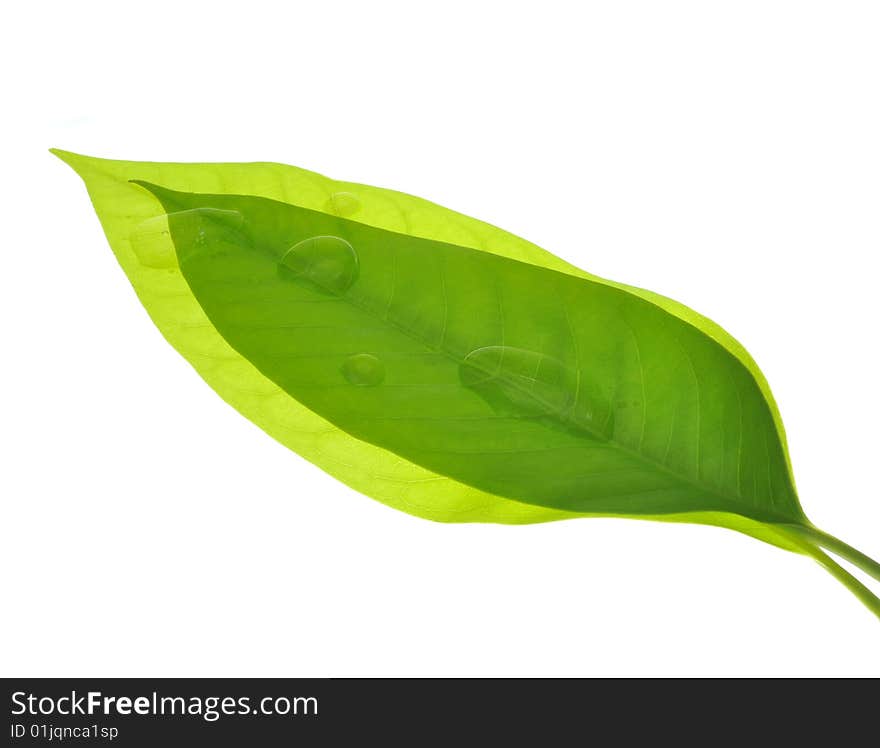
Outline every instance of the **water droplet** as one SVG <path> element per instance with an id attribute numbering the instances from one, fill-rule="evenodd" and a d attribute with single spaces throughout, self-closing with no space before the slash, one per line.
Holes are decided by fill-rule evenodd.
<path id="1" fill-rule="evenodd" d="M 342 372 L 346 379 L 352 384 L 360 386 L 375 386 L 381 384 L 385 376 L 385 367 L 380 359 L 370 353 L 360 353 L 348 357 L 342 366 Z"/>
<path id="2" fill-rule="evenodd" d="M 129 238 L 133 250 L 140 264 L 146 267 L 157 269 L 171 269 L 177 267 L 177 260 L 168 225 L 167 216 L 163 214 L 149 218 L 139 223 L 132 231 Z"/>
<path id="3" fill-rule="evenodd" d="M 279 271 L 284 275 L 308 282 L 324 292 L 340 296 L 357 280 L 359 269 L 358 257 L 352 246 L 342 238 L 331 236 L 317 236 L 299 242 L 290 248 L 281 258 Z"/>
<path id="4" fill-rule="evenodd" d="M 245 240 L 241 230 L 245 220 L 240 212 L 206 207 L 170 213 L 152 217 L 138 224 L 130 235 L 131 246 L 140 263 L 144 266 L 159 269 L 169 269 L 178 267 L 178 256 L 184 259 L 194 253 L 202 250 L 210 244 L 228 243 L 240 243 Z"/>
<path id="5" fill-rule="evenodd" d="M 573 403 L 576 391 L 576 375 L 560 362 L 544 354 L 508 346 L 488 346 L 474 350 L 467 355 L 460 367 L 460 376 L 463 384 L 481 393 L 489 399 L 501 398 L 521 411 L 533 414 L 561 414 Z"/>
<path id="6" fill-rule="evenodd" d="M 206 252 L 223 253 L 235 247 L 248 243 L 241 230 L 244 224 L 244 217 L 239 211 L 204 207 L 167 214 L 168 222 L 177 251 L 179 261 L 184 262 L 193 255 Z"/>
<path id="7" fill-rule="evenodd" d="M 328 200 L 326 206 L 327 211 L 341 217 L 348 217 L 358 212 L 361 207 L 361 203 L 358 197 L 351 192 L 341 191 L 332 194 Z"/>
<path id="8" fill-rule="evenodd" d="M 460 365 L 459 372 L 462 383 L 480 395 L 498 412 L 527 417 L 549 417 L 567 427 L 590 431 L 596 434 L 607 431 L 609 411 L 606 399 L 600 397 L 593 383 L 585 381 L 580 372 L 545 354 L 509 346 L 487 346 L 471 351 Z"/>

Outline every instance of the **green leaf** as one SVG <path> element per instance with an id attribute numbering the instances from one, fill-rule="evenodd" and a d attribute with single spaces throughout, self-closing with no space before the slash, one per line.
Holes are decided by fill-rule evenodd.
<path id="1" fill-rule="evenodd" d="M 102 160 L 54 151 L 83 177 L 112 247 L 147 310 L 166 337 L 222 397 L 278 440 L 348 484 L 398 509 L 434 520 L 527 523 L 583 516 L 620 516 L 721 525 L 815 558 L 880 614 L 880 601 L 819 549 L 824 546 L 876 574 L 876 563 L 811 526 L 798 503 L 782 423 L 766 381 L 746 351 L 721 328 L 681 304 L 649 292 L 597 278 L 497 228 L 402 193 L 330 180 L 310 172 L 275 164 L 159 164 Z"/>

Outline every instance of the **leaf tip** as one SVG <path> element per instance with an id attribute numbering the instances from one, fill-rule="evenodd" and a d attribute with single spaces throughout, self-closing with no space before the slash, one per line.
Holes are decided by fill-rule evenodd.
<path id="1" fill-rule="evenodd" d="M 136 185 L 146 190 L 161 201 L 166 200 L 173 200 L 178 193 L 174 191 L 146 180 L 140 179 L 129 179 L 127 183 Z"/>
<path id="2" fill-rule="evenodd" d="M 49 152 L 63 161 L 68 164 L 82 157 L 78 154 L 54 147 L 49 149 Z"/>
<path id="3" fill-rule="evenodd" d="M 93 159 L 83 155 L 57 148 L 49 148 L 49 152 L 58 158 L 72 168 L 76 172 L 82 176 L 82 169 Z"/>
<path id="4" fill-rule="evenodd" d="M 165 188 L 143 179 L 128 179 L 127 183 L 141 187 L 154 195 L 158 197 L 160 192 Z"/>

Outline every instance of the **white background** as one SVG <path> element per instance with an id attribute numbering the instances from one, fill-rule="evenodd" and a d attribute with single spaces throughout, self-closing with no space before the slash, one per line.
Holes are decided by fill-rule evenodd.
<path id="1" fill-rule="evenodd" d="M 149 160 L 273 160 L 416 194 L 511 230 L 596 273 L 671 295 L 718 321 L 746 344 L 770 379 L 787 426 L 802 502 L 816 524 L 879 557 L 877 274 L 880 243 L 880 7 L 876 2 L 444 3 L 250 2 L 18 3 L 6 9 L 2 32 L 3 105 L 2 384 L 2 601 L 0 656 L 3 675 L 325 676 L 330 675 L 880 675 L 880 625 L 857 600 L 813 562 L 725 530 L 618 520 L 585 520 L 526 527 L 435 524 L 395 512 L 343 486 L 278 444 L 222 402 L 154 329 L 109 250 L 79 178 L 45 151 L 54 146 L 100 156 Z"/>

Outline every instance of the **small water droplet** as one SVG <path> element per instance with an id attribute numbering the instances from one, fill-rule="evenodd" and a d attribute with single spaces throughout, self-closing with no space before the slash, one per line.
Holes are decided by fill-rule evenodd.
<path id="1" fill-rule="evenodd" d="M 326 207 L 327 211 L 341 217 L 347 217 L 353 215 L 359 211 L 361 207 L 361 203 L 358 197 L 351 192 L 343 191 L 332 193 L 328 200 Z"/>
<path id="2" fill-rule="evenodd" d="M 352 246 L 342 238 L 331 236 L 317 236 L 300 241 L 289 249 L 281 258 L 279 270 L 283 275 L 307 282 L 324 292 L 340 296 L 356 281 L 359 271 L 359 264 L 357 254 Z"/>
<path id="3" fill-rule="evenodd" d="M 381 384 L 385 376 L 385 368 L 383 362 L 374 355 L 367 353 L 359 353 L 348 357 L 342 365 L 342 373 L 350 383 L 359 386 L 375 386 Z"/>

